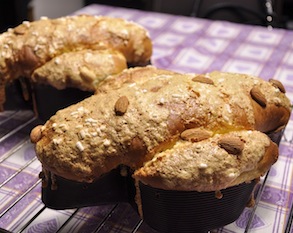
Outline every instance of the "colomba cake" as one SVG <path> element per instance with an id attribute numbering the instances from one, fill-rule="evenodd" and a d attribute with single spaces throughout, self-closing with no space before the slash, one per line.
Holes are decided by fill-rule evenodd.
<path id="1" fill-rule="evenodd" d="M 219 72 L 214 72 L 202 75 L 177 73 L 149 66 L 128 69 L 117 75 L 106 78 L 94 95 L 76 104 L 59 111 L 44 124 L 32 130 L 31 139 L 36 145 L 36 153 L 45 170 L 67 179 L 82 182 L 92 182 L 122 164 L 134 169 L 134 178 L 144 183 L 167 189 L 191 190 L 200 191 L 218 190 L 258 178 L 266 172 L 278 158 L 278 146 L 268 138 L 266 134 L 281 131 L 287 124 L 290 114 L 290 100 L 286 97 L 282 84 L 274 80 L 266 81 L 249 75 Z"/>

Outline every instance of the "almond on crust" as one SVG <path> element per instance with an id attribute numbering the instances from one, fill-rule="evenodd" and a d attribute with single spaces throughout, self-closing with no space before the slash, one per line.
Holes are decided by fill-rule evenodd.
<path id="1" fill-rule="evenodd" d="M 263 175 L 278 158 L 278 146 L 270 140 L 265 134 L 257 131 L 236 131 L 225 134 L 218 134 L 206 140 L 196 143 L 184 142 L 178 141 L 173 148 L 157 154 L 142 167 L 135 172 L 134 177 L 144 183 L 153 187 L 170 190 L 176 190 L 189 191 L 193 190 L 200 191 L 212 191 L 219 190 L 245 182 L 248 182 Z M 219 140 L 227 135 L 240 138 L 244 142 L 244 147 L 241 153 L 237 155 L 229 153 L 218 145 Z"/>
<path id="2" fill-rule="evenodd" d="M 71 87 L 77 87 L 81 90 L 94 92 L 98 87 L 101 81 L 102 81 L 108 76 L 117 74 L 127 68 L 127 62 L 124 56 L 118 51 L 110 49 L 105 49 L 103 50 L 84 50 L 73 52 L 67 52 L 55 57 L 43 65 L 34 70 L 31 77 L 33 82 L 39 84 L 47 84 L 52 86 L 59 90 Z"/>

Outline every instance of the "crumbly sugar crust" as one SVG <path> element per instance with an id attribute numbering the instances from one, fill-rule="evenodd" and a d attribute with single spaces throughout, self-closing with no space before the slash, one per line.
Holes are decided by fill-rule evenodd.
<path id="1" fill-rule="evenodd" d="M 219 72 L 214 72 L 202 75 L 190 74 L 181 74 L 148 66 L 149 67 L 127 69 L 120 74 L 107 78 L 99 87 L 96 94 L 74 105 L 59 111 L 47 121 L 40 132 L 41 136 L 30 135 L 38 139 L 36 143 L 36 153 L 44 168 L 59 176 L 69 179 L 84 182 L 92 182 L 122 163 L 137 171 L 133 174 L 136 179 L 155 187 L 186 190 L 218 190 L 229 186 L 259 178 L 278 158 L 278 147 L 264 133 L 277 131 L 285 127 L 290 115 L 290 102 L 284 93 L 271 83 L 249 75 Z M 251 94 L 252 87 L 256 89 L 256 96 Z M 261 107 L 258 98 L 264 102 Z"/>
<path id="2" fill-rule="evenodd" d="M 48 84 L 59 89 L 70 87 L 78 88 L 89 91 L 95 90 L 101 80 L 108 75 L 117 74 L 128 66 L 137 66 L 149 64 L 152 53 L 152 43 L 147 31 L 141 26 L 135 23 L 123 19 L 103 16 L 81 15 L 75 15 L 51 19 L 44 17 L 39 20 L 31 22 L 26 21 L 14 28 L 9 29 L 0 35 L 0 111 L 6 99 L 5 92 L 5 85 L 20 77 L 25 77 L 37 83 Z M 108 56 L 104 53 L 108 52 Z"/>

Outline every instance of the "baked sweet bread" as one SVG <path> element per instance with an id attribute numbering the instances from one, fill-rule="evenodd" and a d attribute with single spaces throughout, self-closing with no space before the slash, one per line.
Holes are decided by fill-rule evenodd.
<path id="1" fill-rule="evenodd" d="M 1 34 L 0 39 L 0 86 L 3 94 L 5 84 L 19 77 L 26 77 L 30 78 L 34 71 L 54 58 L 57 63 L 66 57 L 62 55 L 69 52 L 73 59 L 77 60 L 80 55 L 80 51 L 87 50 L 114 50 L 121 53 L 125 58 L 127 63 L 134 66 L 139 65 L 145 65 L 149 62 L 152 52 L 152 44 L 149 36 L 146 30 L 139 25 L 122 19 L 101 16 L 80 15 L 76 16 L 70 16 L 54 19 L 42 18 L 41 20 L 30 22 L 25 21 L 20 25 Z M 124 66 L 125 61 L 123 59 L 119 67 Z M 1 99 L 0 104 L 3 104 L 4 98 Z M 34 81 L 38 76 L 35 73 Z M 81 64 L 85 63 L 81 60 Z M 118 53 L 115 53 L 116 58 Z M 117 64 L 117 59 L 114 64 Z"/>
<path id="2" fill-rule="evenodd" d="M 178 141 L 172 148 L 157 154 L 142 167 L 135 172 L 134 177 L 144 183 L 152 187 L 168 190 L 195 191 L 205 192 L 221 190 L 236 185 L 246 182 L 249 182 L 262 176 L 268 171 L 272 164 L 276 162 L 278 157 L 278 146 L 270 140 L 268 136 L 258 131 L 244 130 L 240 130 L 221 134 L 217 134 L 199 142 L 193 142 L 192 139 L 187 142 Z M 201 138 L 204 133 L 198 132 L 196 138 Z"/>
<path id="3" fill-rule="evenodd" d="M 127 68 L 127 62 L 124 56 L 118 51 L 110 49 L 103 50 L 84 50 L 64 53 L 52 59 L 40 67 L 34 70 L 31 76 L 32 81 L 39 84 L 47 84 L 59 90 L 71 87 L 77 87 L 81 90 L 94 92 L 99 85 L 99 83 L 109 75 L 117 74 Z"/>
<path id="4" fill-rule="evenodd" d="M 31 133 L 31 141 L 36 144 L 36 154 L 43 166 L 44 170 L 68 179 L 81 182 L 92 182 L 121 164 L 128 166 L 134 170 L 134 178 L 152 186 L 166 189 L 193 190 L 197 191 L 218 190 L 244 182 L 248 182 L 263 175 L 278 158 L 278 146 L 269 139 L 266 133 L 279 131 L 286 126 L 290 115 L 290 102 L 281 83 L 275 80 L 267 81 L 249 75 L 219 72 L 214 72 L 202 75 L 176 73 L 149 66 L 124 70 L 121 74 L 109 77 L 104 80 L 94 95 L 76 104 L 59 111 L 44 124 L 33 129 Z"/>

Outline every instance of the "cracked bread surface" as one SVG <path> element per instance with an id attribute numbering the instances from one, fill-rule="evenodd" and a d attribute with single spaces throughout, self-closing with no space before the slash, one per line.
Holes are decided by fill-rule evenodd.
<path id="1" fill-rule="evenodd" d="M 105 79 L 108 75 L 112 75 L 120 73 L 123 70 L 127 68 L 127 62 L 124 56 L 118 51 L 110 49 L 105 49 L 103 50 L 84 50 L 64 53 L 52 59 L 40 67 L 34 70 L 31 77 L 32 81 L 39 84 L 47 84 L 59 90 L 71 87 L 77 87 L 81 90 L 94 92 L 97 88 L 101 81 Z"/>
<path id="2" fill-rule="evenodd" d="M 44 17 L 33 22 L 26 21 L 14 28 L 11 28 L 0 34 L 0 110 L 3 109 L 3 104 L 6 102 L 5 85 L 21 77 L 27 78 L 35 83 L 48 84 L 59 89 L 63 89 L 68 87 L 79 88 L 82 90 L 91 91 L 96 88 L 100 81 L 107 75 L 117 74 L 128 66 L 143 66 L 150 63 L 150 59 L 152 54 L 152 42 L 145 28 L 133 22 L 118 18 L 103 16 L 81 15 L 75 15 L 51 19 Z M 108 54 L 108 58 L 104 53 L 106 50 Z M 73 66 L 80 67 L 78 70 Z"/>
<path id="3" fill-rule="evenodd" d="M 79 15 L 75 16 L 69 16 L 51 19 L 45 17 L 39 20 L 31 22 L 26 21 L 14 28 L 10 29 L 0 35 L 0 80 L 8 81 L 20 77 L 29 77 L 35 69 L 55 57 L 67 52 L 79 51 L 86 49 L 98 50 L 105 49 L 112 49 L 121 52 L 125 57 L 128 63 L 137 65 L 149 62 L 152 51 L 152 43 L 146 30 L 138 24 L 118 18 L 114 18 L 103 16 Z"/>
<path id="4" fill-rule="evenodd" d="M 157 154 L 149 161 L 145 163 L 143 167 L 135 171 L 134 177 L 144 183 L 153 187 L 168 190 L 195 191 L 205 192 L 219 190 L 246 182 L 249 182 L 265 174 L 273 163 L 277 162 L 278 154 L 278 146 L 270 140 L 266 135 L 257 131 L 241 131 L 236 131 L 223 134 L 217 134 L 210 138 L 202 141 L 199 143 L 178 141 L 173 148 Z M 218 143 L 223 137 L 237 137 L 244 142 L 244 149 L 237 155 L 232 154 L 219 146 Z"/>
<path id="5" fill-rule="evenodd" d="M 233 173 L 228 171 L 219 172 L 215 170 L 216 179 L 208 184 L 207 190 L 223 188 L 238 182 L 247 182 L 260 176 L 275 162 L 278 155 L 277 145 L 271 142 L 264 133 L 277 131 L 285 127 L 290 115 L 290 101 L 282 91 L 271 83 L 249 75 L 217 72 L 202 75 L 190 74 L 181 74 L 148 66 L 148 67 L 127 69 L 118 75 L 106 78 L 94 95 L 76 104 L 59 111 L 43 125 L 32 131 L 31 136 L 36 144 L 36 154 L 45 169 L 65 178 L 82 182 L 92 182 L 119 165 L 124 164 L 135 170 L 134 177 L 141 181 L 157 187 L 174 188 L 170 185 L 165 185 L 171 180 L 180 180 L 185 168 L 171 162 L 182 159 L 181 163 L 187 161 L 191 163 L 194 157 L 193 172 L 199 171 L 197 159 L 199 153 L 196 148 L 202 148 L 202 156 L 209 156 L 208 150 L 220 138 L 232 134 L 240 137 L 244 145 L 240 147 L 237 143 L 212 149 L 219 152 L 217 163 L 225 162 L 226 166 L 219 164 L 225 171 L 228 158 L 242 160 L 236 167 L 234 179 L 228 176 Z M 183 190 L 204 190 L 200 180 L 206 173 L 201 173 L 197 179 L 193 177 L 193 186 L 188 182 L 179 188 Z M 183 131 L 194 129 L 210 132 L 203 139 L 197 140 L 198 131 L 189 139 L 181 136 Z M 258 107 L 257 101 L 252 97 L 250 91 L 255 86 L 265 99 L 265 106 Z M 118 115 L 115 109 L 117 102 L 121 102 L 123 112 Z M 172 172 L 169 177 L 163 166 L 172 168 Z M 259 138 L 255 143 L 250 135 L 255 135 Z M 158 159 L 162 154 L 164 159 L 165 165 Z M 230 149 L 234 147 L 239 147 L 235 154 Z M 165 182 L 156 182 L 164 178 Z M 253 153 L 248 149 L 253 146 Z M 190 159 L 185 159 L 190 152 Z M 186 149 L 186 157 L 183 156 Z M 212 173 L 214 169 L 208 169 Z"/>

